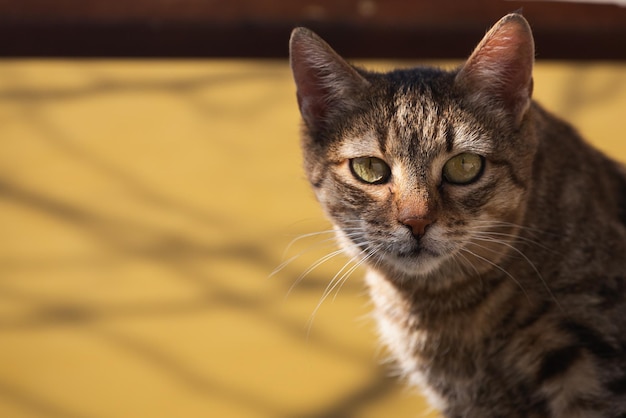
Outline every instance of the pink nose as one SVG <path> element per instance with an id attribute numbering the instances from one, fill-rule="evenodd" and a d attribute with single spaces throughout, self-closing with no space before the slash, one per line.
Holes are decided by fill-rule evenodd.
<path id="1" fill-rule="evenodd" d="M 429 225 L 433 223 L 433 219 L 413 217 L 410 217 L 405 219 L 400 220 L 400 222 L 410 228 L 414 236 L 419 237 L 424 236 L 426 229 Z"/>

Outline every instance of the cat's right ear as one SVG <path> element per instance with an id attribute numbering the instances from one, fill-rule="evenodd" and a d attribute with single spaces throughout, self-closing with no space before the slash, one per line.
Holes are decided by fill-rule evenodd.
<path id="1" fill-rule="evenodd" d="M 305 28 L 297 28 L 292 31 L 290 42 L 290 63 L 297 89 L 297 96 L 299 108 L 307 127 L 314 130 L 321 127 L 336 115 L 345 111 L 356 105 L 356 99 L 359 94 L 369 83 L 349 64 L 342 58 L 325 42 L 313 32 Z"/>

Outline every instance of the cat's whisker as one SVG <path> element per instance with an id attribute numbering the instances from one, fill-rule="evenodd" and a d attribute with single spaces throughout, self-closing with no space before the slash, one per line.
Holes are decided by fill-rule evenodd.
<path id="1" fill-rule="evenodd" d="M 372 257 L 378 253 L 378 249 L 369 250 L 368 254 L 360 260 L 346 272 L 342 276 L 340 279 L 341 283 L 337 289 L 333 298 L 333 302 L 335 300 L 344 284 L 345 284 L 354 271 L 355 271 Z"/>
<path id="2" fill-rule="evenodd" d="M 286 299 L 291 293 L 304 279 L 307 276 L 313 271 L 330 260 L 340 255 L 344 255 L 345 248 L 335 250 L 321 257 L 313 263 L 299 275 L 286 292 L 285 297 Z M 304 254 L 312 251 L 320 246 L 320 243 L 318 242 L 287 260 L 278 267 L 272 273 L 273 276 L 296 259 Z M 356 228 L 352 228 L 355 232 L 344 234 L 348 237 L 353 237 L 358 238 L 361 233 Z M 331 242 L 335 244 L 335 237 L 323 240 L 322 243 L 327 243 Z M 320 234 L 306 234 L 310 236 L 315 236 Z M 354 247 L 358 247 L 355 243 Z"/>
<path id="3" fill-rule="evenodd" d="M 494 231 L 496 229 L 504 229 L 521 231 L 528 233 L 532 235 L 555 235 L 548 231 L 543 230 L 525 225 L 505 221 L 493 220 L 486 220 L 476 219 L 471 222 L 472 223 L 464 228 L 471 230 L 477 230 L 475 229 L 486 231 L 484 230 Z"/>
<path id="4" fill-rule="evenodd" d="M 464 247 L 460 249 L 466 252 L 473 256 L 485 262 L 490 265 L 499 270 L 513 280 L 520 289 L 524 294 L 528 301 L 531 302 L 530 298 L 527 292 L 519 280 L 516 279 L 513 275 L 503 268 L 497 264 L 486 258 Z"/>
<path id="5" fill-rule="evenodd" d="M 545 250 L 554 254 L 559 255 L 559 253 L 547 247 L 539 242 L 519 235 L 488 231 L 480 230 L 474 230 L 470 228 L 467 231 L 475 235 L 492 236 L 496 236 L 505 238 L 509 238 L 513 241 L 516 240 L 526 243 L 534 245 Z"/>
<path id="6" fill-rule="evenodd" d="M 327 229 L 329 230 L 325 230 L 314 232 L 308 233 L 300 235 L 291 240 L 283 252 L 282 259 L 284 259 L 292 247 L 296 243 L 304 239 L 315 237 L 328 234 L 334 234 L 336 230 L 332 229 Z"/>
<path id="7" fill-rule="evenodd" d="M 326 291 L 322 298 L 325 299 L 335 290 L 335 293 L 332 300 L 335 301 L 338 294 L 342 286 L 356 269 L 364 263 L 367 257 L 357 261 L 350 267 L 346 269 L 340 277 L 332 279 L 336 282 L 331 286 L 327 287 Z"/>
<path id="8" fill-rule="evenodd" d="M 290 248 L 299 240 L 307 238 L 316 237 L 327 234 L 332 233 L 332 237 L 322 240 L 310 245 L 305 249 L 283 261 L 270 273 L 268 277 L 272 278 L 297 259 L 306 254 L 318 249 L 323 245 L 330 243 L 334 246 L 336 246 L 336 241 L 335 230 L 324 230 L 326 231 L 321 231 L 302 235 L 293 239 L 286 250 L 285 250 L 282 258 L 284 259 Z M 348 237 L 358 237 L 360 234 L 359 229 L 355 228 L 347 228 L 347 230 L 352 230 L 355 232 L 344 234 Z"/>
<path id="9" fill-rule="evenodd" d="M 460 251 L 457 251 L 457 252 L 453 254 L 453 259 L 462 271 L 463 270 L 464 270 L 465 265 L 469 265 L 474 271 L 476 274 L 476 276 L 481 277 L 480 273 L 476 267 L 467 257 L 467 256 Z M 462 257 L 465 262 L 465 264 L 459 263 L 457 256 Z"/>
<path id="10" fill-rule="evenodd" d="M 339 255 L 343 255 L 344 251 L 341 249 L 332 251 L 332 252 L 322 257 L 315 262 L 311 265 L 302 273 L 298 276 L 294 282 L 289 288 L 285 296 L 286 299 L 291 293 L 302 281 L 308 275 L 313 271 L 323 264 Z"/>
<path id="11" fill-rule="evenodd" d="M 268 277 L 271 278 L 275 276 L 279 273 L 290 264 L 302 256 L 322 247 L 324 245 L 331 245 L 336 247 L 334 236 L 333 238 L 326 239 L 316 243 L 308 247 L 304 250 L 294 255 L 282 262 L 270 273 Z"/>
<path id="12" fill-rule="evenodd" d="M 344 277 L 348 277 L 357 268 L 353 266 L 348 269 L 348 266 L 358 260 L 355 265 L 358 267 L 363 261 L 367 256 L 360 260 L 362 254 L 366 253 L 368 249 L 364 249 L 356 255 L 349 259 L 330 281 L 313 311 L 310 316 L 307 326 L 307 335 L 310 333 L 313 323 L 315 317 L 324 302 L 336 287 L 337 287 Z"/>
<path id="13" fill-rule="evenodd" d="M 328 285 L 323 294 L 322 297 L 324 297 L 329 293 L 329 289 L 337 278 L 348 266 L 349 265 L 357 260 L 367 251 L 366 249 L 362 249 L 359 253 L 351 257 L 339 270 L 333 277 L 330 281 L 329 285 Z M 359 248 L 357 247 L 359 246 L 355 245 L 351 248 Z"/>
<path id="14" fill-rule="evenodd" d="M 561 310 L 562 307 L 546 281 L 534 263 L 520 250 L 514 246 L 506 242 L 499 240 L 490 238 L 486 238 L 474 237 L 474 240 L 479 240 L 485 242 L 494 243 L 505 246 L 520 255 L 531 267 L 534 271 L 548 293 L 552 299 Z M 480 247 L 488 249 L 485 245 Z M 477 244 L 474 242 L 475 245 L 479 245 Z"/>
<path id="15" fill-rule="evenodd" d="M 505 228 L 512 228 L 534 233 L 544 235 L 550 235 L 552 236 L 559 235 L 552 232 L 541 229 L 529 226 L 506 221 L 496 220 L 475 219 L 471 223 L 480 223 L 489 227 Z"/>

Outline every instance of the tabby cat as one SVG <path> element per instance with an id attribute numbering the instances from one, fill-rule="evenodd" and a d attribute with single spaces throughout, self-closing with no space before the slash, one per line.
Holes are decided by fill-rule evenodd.
<path id="1" fill-rule="evenodd" d="M 303 28 L 294 29 L 290 43 L 291 62 L 303 124 L 302 144 L 306 174 L 323 209 L 334 225 L 339 242 L 347 253 L 364 261 L 381 337 L 410 382 L 421 387 L 435 407 L 449 418 L 530 417 L 626 417 L 626 170 L 584 142 L 574 129 L 532 101 L 534 45 L 530 27 L 520 14 L 510 14 L 501 19 L 485 36 L 467 61 L 454 72 L 430 68 L 403 69 L 381 74 L 363 70 L 347 63 L 313 32 Z"/>

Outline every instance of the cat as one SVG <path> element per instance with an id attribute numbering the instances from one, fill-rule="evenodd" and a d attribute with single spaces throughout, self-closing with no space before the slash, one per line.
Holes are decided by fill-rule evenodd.
<path id="1" fill-rule="evenodd" d="M 574 129 L 532 101 L 534 42 L 529 24 L 520 13 L 505 16 L 489 30 L 465 63 L 453 71 L 427 67 L 374 73 L 349 64 L 314 33 L 304 28 L 295 28 L 290 38 L 290 63 L 296 85 L 298 105 L 303 121 L 301 144 L 306 175 L 345 252 L 363 262 L 381 338 L 410 384 L 420 387 L 434 406 L 447 418 L 583 417 L 626 418 L 626 169 L 583 141 Z"/>

